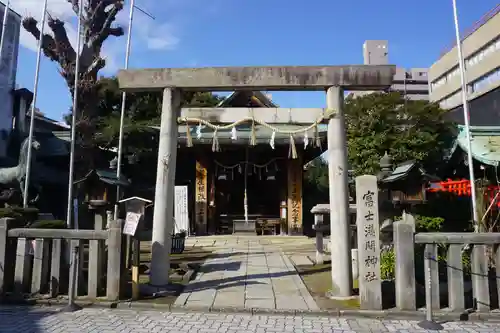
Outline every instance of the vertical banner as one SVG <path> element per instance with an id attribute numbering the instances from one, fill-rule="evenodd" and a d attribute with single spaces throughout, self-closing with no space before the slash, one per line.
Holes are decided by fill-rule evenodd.
<path id="1" fill-rule="evenodd" d="M 356 177 L 356 202 L 357 224 L 358 250 L 359 278 L 359 285 L 360 305 L 361 309 L 382 310 L 381 272 L 380 263 L 380 236 L 379 213 L 377 177 L 370 175 Z"/>
<path id="2" fill-rule="evenodd" d="M 175 207 L 174 211 L 175 223 L 175 233 L 178 233 L 184 230 L 188 236 L 190 231 L 189 224 L 188 201 L 188 186 L 175 186 Z"/>
<path id="3" fill-rule="evenodd" d="M 21 23 L 21 17 L 13 12 L 10 12 L 7 17 L 7 24 L 4 39 L 4 43 L 2 53 L 2 58 L 0 64 L 0 104 L 2 108 L 0 112 L 0 158 L 6 156 L 8 143 L 7 138 L 11 131 L 14 103 L 14 96 L 12 92 L 15 86 L 18 58 Z M 2 19 L 6 6 L 0 3 L 0 17 Z M 25 111 L 20 109 L 20 112 Z"/>
<path id="4" fill-rule="evenodd" d="M 302 188 L 302 181 L 303 173 L 301 159 L 291 159 L 287 161 L 288 198 L 287 203 L 288 231 L 289 235 L 302 235 L 303 231 L 303 227 Z"/>
<path id="5" fill-rule="evenodd" d="M 195 227 L 196 235 L 203 235 L 207 233 L 207 204 L 208 188 L 207 174 L 208 176 L 207 168 L 198 161 L 196 163 L 196 170 L 195 193 Z"/>

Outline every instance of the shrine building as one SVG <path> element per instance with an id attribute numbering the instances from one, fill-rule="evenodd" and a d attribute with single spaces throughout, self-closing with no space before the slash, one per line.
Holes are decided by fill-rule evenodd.
<path id="1" fill-rule="evenodd" d="M 242 233 L 259 234 L 303 235 L 304 226 L 303 213 L 303 176 L 304 164 L 321 155 L 326 147 L 326 138 L 327 126 L 323 124 L 307 124 L 300 121 L 290 108 L 288 123 L 281 120 L 263 125 L 255 123 L 243 122 L 233 129 L 229 126 L 215 130 L 206 124 L 180 123 L 176 175 L 176 185 L 187 185 L 190 220 L 190 235 L 208 235 Z M 214 124 L 227 125 L 223 115 L 231 113 L 231 117 L 253 117 L 258 114 L 259 108 L 268 112 L 278 111 L 278 107 L 265 93 L 253 91 L 238 91 L 233 93 L 215 108 L 209 110 L 198 108 L 182 109 L 181 118 L 202 119 Z M 308 131 L 291 135 L 288 132 L 311 127 Z M 304 109 L 303 111 L 317 112 L 323 109 Z M 309 113 L 307 119 L 312 119 Z M 321 119 L 321 113 L 316 116 Z"/>

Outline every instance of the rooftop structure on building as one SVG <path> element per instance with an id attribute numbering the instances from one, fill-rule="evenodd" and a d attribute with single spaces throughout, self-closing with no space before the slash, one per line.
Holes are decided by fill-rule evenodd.
<path id="1" fill-rule="evenodd" d="M 428 100 L 429 96 L 428 97 L 429 92 L 427 68 L 412 68 L 408 69 L 404 68 L 397 68 L 392 85 L 389 89 L 389 91 L 398 91 L 409 99 L 414 100 Z M 385 65 L 389 64 L 389 44 L 387 40 L 366 40 L 363 45 L 363 59 L 365 65 Z M 359 96 L 366 94 L 373 93 L 370 91 L 364 91 L 362 92 L 355 92 L 354 95 Z"/>
<path id="2" fill-rule="evenodd" d="M 500 4 L 494 8 L 488 12 L 465 33 L 462 38 L 462 51 L 465 62 L 467 90 L 471 125 L 478 126 L 500 126 L 500 107 L 497 102 L 500 98 Z M 446 49 L 435 63 L 429 68 L 430 94 L 430 101 L 439 102 L 441 107 L 450 111 L 450 118 L 463 125 L 463 115 L 461 85 L 461 80 L 456 43 L 451 47 Z"/>

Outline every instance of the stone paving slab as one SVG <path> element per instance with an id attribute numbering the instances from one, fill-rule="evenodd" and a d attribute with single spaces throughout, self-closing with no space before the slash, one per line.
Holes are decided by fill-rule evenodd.
<path id="1" fill-rule="evenodd" d="M 177 299 L 174 306 L 178 308 L 198 308 L 203 304 L 208 307 L 221 308 L 253 308 L 275 310 L 319 310 L 319 308 L 302 281 L 290 259 L 275 245 L 262 245 L 260 238 L 249 237 L 238 243 L 239 239 L 233 239 L 233 243 L 226 243 L 225 247 L 215 250 L 214 253 L 219 255 L 205 261 L 200 268 L 200 272 L 195 280 L 191 281 L 184 291 Z M 207 240 L 199 239 L 206 242 Z"/>
<path id="2" fill-rule="evenodd" d="M 50 332 L 73 333 L 104 333 L 108 332 L 133 333 L 157 332 L 178 333 L 186 332 L 193 333 L 287 333 L 360 332 L 402 332 L 409 333 L 426 332 L 417 325 L 418 321 L 335 318 L 329 317 L 301 316 L 267 315 L 232 314 L 212 313 L 143 311 L 89 308 L 73 313 L 64 313 L 53 307 L 44 308 L 14 307 L 0 307 L 0 332 L 4 333 L 13 332 L 46 333 Z M 485 333 L 500 332 L 500 322 L 449 322 L 443 324 L 444 332 L 458 332 Z"/>

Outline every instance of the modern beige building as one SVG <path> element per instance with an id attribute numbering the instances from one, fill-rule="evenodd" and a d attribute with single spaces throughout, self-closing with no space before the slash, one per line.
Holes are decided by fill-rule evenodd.
<path id="1" fill-rule="evenodd" d="M 500 106 L 496 106 L 500 100 L 500 91 L 496 93 L 500 86 L 500 4 L 481 18 L 462 38 L 462 50 L 465 62 L 467 86 L 467 91 L 470 109 L 471 125 L 500 125 Z M 461 81 L 456 43 L 451 48 L 447 49 L 437 61 L 428 70 L 430 100 L 439 103 L 442 108 L 449 110 L 453 118 L 459 122 L 463 121 Z M 498 119 L 496 124 L 491 124 L 491 117 L 494 113 Z"/>
<path id="2" fill-rule="evenodd" d="M 411 100 L 429 100 L 428 91 L 428 68 L 413 68 L 407 69 L 398 67 L 394 76 L 393 83 L 387 91 L 395 91 L 399 92 L 407 98 Z M 366 40 L 363 45 L 363 59 L 365 65 L 389 65 L 389 45 L 387 40 Z M 374 91 L 357 91 L 352 93 L 356 97 L 372 93 Z"/>

